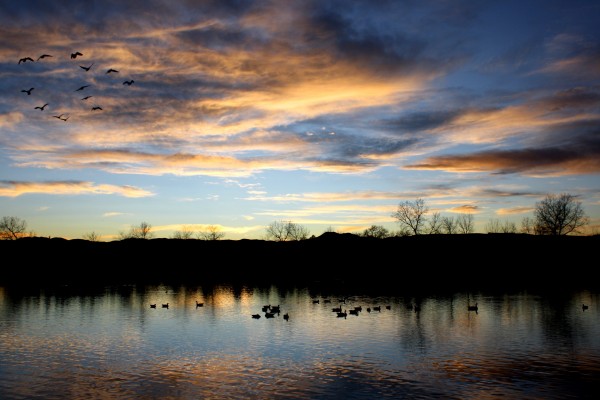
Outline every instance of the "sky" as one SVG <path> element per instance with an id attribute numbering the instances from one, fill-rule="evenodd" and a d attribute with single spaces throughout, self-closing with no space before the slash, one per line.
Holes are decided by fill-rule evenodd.
<path id="1" fill-rule="evenodd" d="M 431 211 L 448 217 L 471 213 L 478 233 L 492 220 L 520 223 L 547 194 L 571 193 L 590 217 L 589 233 L 600 229 L 600 2 L 576 0 L 463 1 L 432 0 L 174 1 L 170 0 L 59 2 L 21 0 L 0 2 L 0 215 L 22 218 L 32 234 L 73 239 L 94 232 L 103 240 L 113 240 L 144 221 L 151 225 L 154 237 L 171 237 L 180 230 L 202 231 L 214 225 L 229 239 L 262 239 L 267 226 L 276 221 L 293 221 L 317 236 L 328 230 L 358 233 L 375 224 L 396 232 L 400 226 L 392 216 L 399 203 L 423 198 Z"/>

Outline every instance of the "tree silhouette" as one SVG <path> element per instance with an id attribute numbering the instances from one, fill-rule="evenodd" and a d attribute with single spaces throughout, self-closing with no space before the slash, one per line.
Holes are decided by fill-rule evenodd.
<path id="1" fill-rule="evenodd" d="M 442 233 L 442 231 L 443 227 L 441 214 L 439 212 L 435 212 L 431 214 L 431 217 L 428 222 L 428 226 L 429 234 L 438 234 Z"/>
<path id="2" fill-rule="evenodd" d="M 573 195 L 567 193 L 563 193 L 558 195 L 553 194 L 549 194 L 541 201 L 536 204 L 534 212 L 535 224 L 535 228 L 538 234 L 547 235 L 567 235 L 573 233 L 579 233 L 580 228 L 588 224 L 589 220 L 584 211 L 581 202 L 577 201 Z"/>
<path id="3" fill-rule="evenodd" d="M 474 231 L 474 218 L 473 214 L 468 214 L 464 213 L 457 216 L 457 224 L 459 233 L 466 234 L 473 233 Z"/>
<path id="4" fill-rule="evenodd" d="M 174 232 L 173 237 L 175 239 L 180 239 L 185 240 L 192 239 L 194 233 L 192 228 L 191 230 L 191 228 L 187 226 L 183 226 L 182 229 Z"/>
<path id="5" fill-rule="evenodd" d="M 219 227 L 215 225 L 209 225 L 204 231 L 200 232 L 199 231 L 198 237 L 203 240 L 213 241 L 222 239 L 225 235 L 225 233 L 220 231 Z"/>
<path id="6" fill-rule="evenodd" d="M 419 235 L 423 229 L 426 221 L 425 215 L 429 210 L 422 198 L 419 198 L 414 201 L 404 201 L 399 204 L 396 212 L 394 212 L 391 216 L 396 219 L 399 224 L 411 230 L 414 235 Z"/>
<path id="7" fill-rule="evenodd" d="M 19 238 L 24 236 L 27 224 L 26 221 L 17 217 L 12 217 L 4 216 L 0 221 L 0 240 L 15 240 Z"/>
<path id="8" fill-rule="evenodd" d="M 273 221 L 266 229 L 266 240 L 283 241 L 294 241 L 307 239 L 309 235 L 308 229 L 301 225 L 294 223 L 290 221 Z"/>
<path id="9" fill-rule="evenodd" d="M 151 230 L 152 226 L 146 222 L 142 222 L 137 226 L 131 226 L 130 231 L 126 233 L 120 233 L 119 236 L 123 239 L 149 239 L 153 237 Z"/>
<path id="10" fill-rule="evenodd" d="M 97 242 L 100 241 L 100 237 L 99 236 L 96 232 L 92 231 L 93 232 L 86 233 L 83 235 L 83 239 L 93 242 Z"/>
<path id="11" fill-rule="evenodd" d="M 366 237 L 371 237 L 381 239 L 385 238 L 390 236 L 390 233 L 385 227 L 376 225 L 372 225 L 372 226 L 366 229 L 362 232 L 361 236 Z"/>

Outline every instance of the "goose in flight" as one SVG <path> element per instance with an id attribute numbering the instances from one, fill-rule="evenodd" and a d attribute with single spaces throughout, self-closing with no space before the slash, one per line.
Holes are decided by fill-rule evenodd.
<path id="1" fill-rule="evenodd" d="M 124 80 L 123 85 L 126 85 L 131 86 L 132 83 L 133 85 L 134 81 L 135 80 L 128 80 L 130 81 L 125 81 Z"/>
<path id="2" fill-rule="evenodd" d="M 85 71 L 89 71 L 91 67 L 92 67 L 94 63 L 92 63 L 89 67 L 81 66 L 80 64 L 80 68 L 84 69 Z"/>
<path id="3" fill-rule="evenodd" d="M 53 57 L 52 55 L 46 54 L 42 54 L 42 55 L 38 57 L 37 61 L 39 61 L 41 59 L 48 57 Z"/>
<path id="4" fill-rule="evenodd" d="M 104 110 L 99 106 L 95 106 L 91 108 L 92 111 L 97 110 Z"/>
<path id="5" fill-rule="evenodd" d="M 71 54 L 71 59 L 75 59 L 78 56 L 83 56 L 83 54 L 77 51 L 77 52 Z"/>
<path id="6" fill-rule="evenodd" d="M 90 95 L 88 96 L 87 96 L 81 99 L 82 100 L 86 100 L 92 97 L 94 97 Z"/>
<path id="7" fill-rule="evenodd" d="M 64 114 L 59 114 L 61 115 L 57 115 L 53 116 L 53 117 L 61 120 L 66 122 L 69 118 L 69 116 L 68 116 L 64 118 L 63 117 Z"/>
<path id="8" fill-rule="evenodd" d="M 91 86 L 89 85 L 85 85 L 83 86 L 82 86 L 76 90 L 74 91 L 80 91 L 86 88 L 87 87 Z"/>
<path id="9" fill-rule="evenodd" d="M 34 60 L 30 57 L 24 57 L 19 60 L 18 64 L 24 63 L 28 61 L 34 62 Z"/>
<path id="10" fill-rule="evenodd" d="M 111 68 L 107 70 L 106 74 L 113 72 L 117 73 L 120 71 Z"/>
<path id="11" fill-rule="evenodd" d="M 34 88 L 33 87 L 28 90 L 26 90 L 24 89 L 20 91 L 28 94 L 26 95 L 31 95 L 31 92 Z"/>
<path id="12" fill-rule="evenodd" d="M 40 109 L 42 112 L 48 104 L 47 102 L 46 104 L 45 104 L 42 106 L 37 106 L 33 108 L 35 109 Z"/>

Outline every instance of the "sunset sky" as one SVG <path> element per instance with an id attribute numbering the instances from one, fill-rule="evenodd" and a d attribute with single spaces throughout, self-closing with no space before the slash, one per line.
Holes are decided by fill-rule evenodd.
<path id="1" fill-rule="evenodd" d="M 359 232 L 372 225 L 382 225 L 393 231 L 399 227 L 391 215 L 401 201 L 423 198 L 431 210 L 449 216 L 473 212 L 478 233 L 492 219 L 519 223 L 547 193 L 571 193 L 581 201 L 594 229 L 600 228 L 600 2 L 591 0 L 407 1 L 265 1 L 40 1 L 21 0 L 0 2 L 0 216 L 19 216 L 36 235 L 78 238 L 92 231 L 109 241 L 143 221 L 151 224 L 155 237 L 169 237 L 182 228 L 201 230 L 210 225 L 219 226 L 227 239 L 262 238 L 269 223 L 282 220 L 300 223 L 317 236 L 330 227 L 341 232 Z"/>

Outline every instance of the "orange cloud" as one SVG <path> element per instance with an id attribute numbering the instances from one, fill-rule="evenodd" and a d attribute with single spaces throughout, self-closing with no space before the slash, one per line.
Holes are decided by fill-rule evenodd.
<path id="1" fill-rule="evenodd" d="M 28 182 L 2 181 L 0 184 L 0 196 L 9 197 L 17 197 L 26 194 L 38 193 L 58 195 L 94 195 L 98 194 L 105 195 L 115 194 L 121 196 L 135 198 L 152 196 L 154 193 L 132 186 L 120 186 L 104 184 L 95 184 L 91 182 L 62 181 L 46 182 Z"/>

